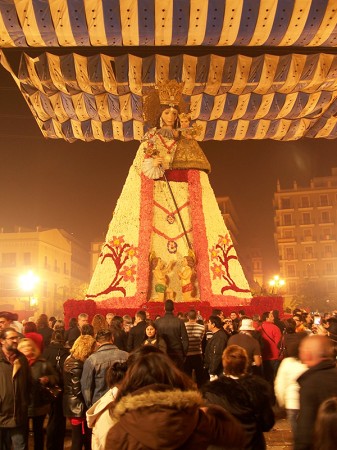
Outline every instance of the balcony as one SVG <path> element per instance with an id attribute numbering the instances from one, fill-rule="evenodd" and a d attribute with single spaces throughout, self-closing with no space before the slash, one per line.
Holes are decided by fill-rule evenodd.
<path id="1" fill-rule="evenodd" d="M 320 235 L 320 241 L 335 241 L 336 237 L 334 234 L 328 234 L 324 235 Z"/>

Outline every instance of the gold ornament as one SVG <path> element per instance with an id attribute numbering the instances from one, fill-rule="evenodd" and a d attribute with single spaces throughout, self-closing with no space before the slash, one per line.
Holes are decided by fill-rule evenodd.
<path id="1" fill-rule="evenodd" d="M 166 80 L 158 82 L 152 89 L 150 89 L 144 97 L 143 104 L 143 116 L 145 121 L 152 127 L 156 126 L 158 120 L 161 114 L 163 105 L 167 105 L 170 107 L 175 107 L 181 111 L 188 111 L 188 105 L 183 98 L 183 91 L 184 83 L 180 83 L 175 80 Z"/>
<path id="2" fill-rule="evenodd" d="M 168 80 L 170 81 L 157 82 L 157 87 L 159 94 L 160 105 L 168 105 L 172 107 L 178 106 L 181 102 L 182 98 L 182 94 L 184 83 L 179 83 L 175 80 Z"/>

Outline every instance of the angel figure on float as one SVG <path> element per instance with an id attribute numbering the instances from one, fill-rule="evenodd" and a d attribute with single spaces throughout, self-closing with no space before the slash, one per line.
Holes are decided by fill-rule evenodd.
<path id="1" fill-rule="evenodd" d="M 173 291 L 169 287 L 169 279 L 168 275 L 172 270 L 175 263 L 171 260 L 166 266 L 160 257 L 154 257 L 152 260 L 152 271 L 155 290 L 156 295 L 154 300 L 160 302 L 164 302 L 167 298 L 173 299 Z"/>
<path id="2" fill-rule="evenodd" d="M 181 281 L 181 285 L 182 295 L 183 301 L 190 301 L 195 300 L 195 286 L 194 284 L 196 279 L 195 266 L 195 259 L 191 256 L 185 256 L 182 261 L 182 269 L 179 273 L 179 277 Z"/>

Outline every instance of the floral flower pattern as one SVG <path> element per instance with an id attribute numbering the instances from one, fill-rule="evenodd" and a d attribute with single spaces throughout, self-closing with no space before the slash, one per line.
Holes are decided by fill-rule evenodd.
<path id="1" fill-rule="evenodd" d="M 135 282 L 137 273 L 136 264 L 126 265 L 128 260 L 135 260 L 138 255 L 138 249 L 132 245 L 125 242 L 125 237 L 123 236 L 113 236 L 111 240 L 103 244 L 99 260 L 99 264 L 104 264 L 105 260 L 108 259 L 112 260 L 115 268 L 115 274 L 109 286 L 102 291 L 95 294 L 90 294 L 88 293 L 86 297 L 94 298 L 116 291 L 120 292 L 126 297 L 126 291 L 125 287 L 121 285 L 121 282 Z"/>

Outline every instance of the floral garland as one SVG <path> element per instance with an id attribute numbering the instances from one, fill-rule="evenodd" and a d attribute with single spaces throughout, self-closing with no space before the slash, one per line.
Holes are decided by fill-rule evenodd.
<path id="1" fill-rule="evenodd" d="M 114 299 L 97 302 L 89 300 L 79 300 L 69 299 L 63 304 L 64 308 L 64 318 L 67 327 L 69 323 L 69 320 L 73 317 L 77 318 L 80 313 L 87 313 L 89 316 L 90 323 L 95 314 L 101 314 L 105 316 L 108 312 L 113 312 L 119 315 L 130 314 L 132 317 L 140 307 L 149 312 L 152 319 L 158 314 L 163 316 L 164 310 L 162 303 L 148 302 L 141 305 L 133 305 L 134 298 L 126 297 L 122 299 Z M 276 309 L 280 311 L 280 317 L 283 317 L 283 298 L 274 296 L 270 297 L 253 297 L 249 304 L 247 299 L 239 299 L 236 297 L 218 295 L 212 298 L 218 302 L 213 302 L 180 303 L 176 303 L 175 312 L 187 312 L 192 308 L 199 310 L 204 319 L 208 318 L 211 314 L 214 307 L 218 307 L 223 310 L 225 316 L 229 316 L 230 312 L 236 309 L 235 307 L 244 306 L 246 314 L 249 316 L 256 314 L 261 314 L 265 311 Z"/>

